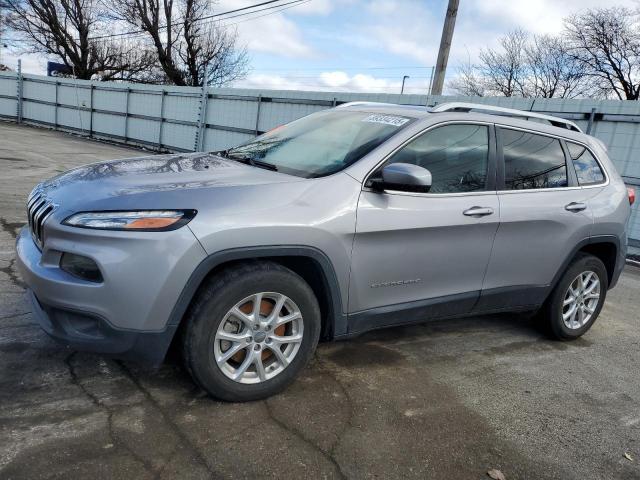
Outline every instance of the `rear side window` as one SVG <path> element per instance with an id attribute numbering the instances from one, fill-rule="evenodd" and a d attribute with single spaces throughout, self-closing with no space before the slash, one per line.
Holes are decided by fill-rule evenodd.
<path id="1" fill-rule="evenodd" d="M 567 142 L 568 149 L 577 175 L 579 185 L 592 185 L 600 183 L 604 181 L 604 175 L 598 163 L 590 151 L 584 146 L 570 142 Z"/>
<path id="2" fill-rule="evenodd" d="M 429 193 L 453 193 L 479 191 L 485 189 L 487 172 L 489 145 L 488 136 L 488 127 L 483 125 L 461 124 L 453 124 L 432 129 L 415 139 L 393 155 L 387 164 L 394 163 L 408 163 L 417 165 L 430 170 L 432 177 L 432 186 Z"/>
<path id="3" fill-rule="evenodd" d="M 505 167 L 505 185 L 507 190 L 553 188 L 568 187 L 567 172 L 565 157 L 559 140 L 554 138 L 515 130 L 501 129 Z"/>

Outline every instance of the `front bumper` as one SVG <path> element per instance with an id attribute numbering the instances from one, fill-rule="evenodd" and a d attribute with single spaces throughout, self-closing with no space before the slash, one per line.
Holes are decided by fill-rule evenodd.
<path id="1" fill-rule="evenodd" d="M 119 358 L 132 360 L 146 365 L 155 366 L 161 364 L 174 336 L 178 325 L 168 325 L 163 332 L 154 332 L 129 331 L 114 328 L 106 320 L 89 313 L 62 309 L 42 304 L 32 290 L 28 290 L 28 296 L 31 302 L 34 315 L 43 330 L 50 336 L 70 349 L 103 354 Z"/>
<path id="2" fill-rule="evenodd" d="M 188 227 L 169 232 L 159 233 L 98 232 L 57 225 L 49 225 L 43 251 L 39 250 L 31 237 L 28 227 L 23 228 L 16 241 L 17 267 L 28 288 L 33 310 L 43 330 L 51 336 L 74 349 L 95 352 L 155 364 L 162 361 L 180 320 L 172 318 L 171 314 L 183 288 L 192 272 L 206 255 Z M 59 261 L 63 251 L 92 258 L 101 270 L 104 282 L 95 283 L 75 277 L 60 269 Z"/>

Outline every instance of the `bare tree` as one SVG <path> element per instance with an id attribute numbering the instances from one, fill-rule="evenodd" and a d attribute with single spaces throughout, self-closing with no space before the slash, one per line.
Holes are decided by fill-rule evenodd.
<path id="1" fill-rule="evenodd" d="M 500 39 L 500 49 L 482 49 L 480 56 L 480 65 L 474 66 L 469 62 L 460 68 L 460 74 L 450 83 L 450 87 L 457 93 L 465 95 L 481 96 L 489 94 L 494 95 L 549 98 L 553 97 L 570 98 L 594 94 L 594 87 L 587 74 L 587 69 L 583 62 L 578 61 L 570 50 L 565 39 L 548 35 L 532 36 L 521 30 L 515 30 Z"/>
<path id="2" fill-rule="evenodd" d="M 0 0 L 0 71 L 7 71 L 8 67 L 2 64 L 2 57 L 3 49 L 7 46 L 4 40 L 4 35 L 6 28 L 5 15 L 4 10 L 6 7 L 3 0 Z"/>
<path id="3" fill-rule="evenodd" d="M 114 6 L 117 19 L 142 30 L 152 44 L 159 64 L 169 82 L 179 85 L 201 86 L 205 82 L 219 86 L 242 77 L 247 73 L 247 54 L 245 49 L 238 46 L 237 32 L 223 27 L 218 22 L 206 19 L 212 15 L 213 9 L 210 0 L 114 0 L 109 4 Z"/>
<path id="4" fill-rule="evenodd" d="M 568 38 L 571 55 L 584 66 L 590 76 L 597 82 L 597 86 L 605 92 L 616 96 L 620 99 L 638 100 L 640 93 L 640 25 L 637 14 L 628 9 L 620 7 L 588 10 L 582 13 L 568 17 L 565 21 L 565 32 Z"/>
<path id="5" fill-rule="evenodd" d="M 546 98 L 556 97 L 565 98 L 575 98 L 590 93 L 593 85 L 588 81 L 586 67 L 584 63 L 577 60 L 571 53 L 565 40 L 560 37 L 555 37 L 547 35 L 533 37 L 531 41 L 524 47 L 528 71 L 526 83 L 526 90 L 530 96 Z"/>
<path id="6" fill-rule="evenodd" d="M 500 39 L 500 49 L 485 48 L 480 52 L 481 71 L 486 83 L 486 88 L 488 92 L 508 97 L 517 96 L 530 97 L 526 87 L 528 71 L 525 48 L 529 37 L 525 31 L 519 29 L 511 32 Z"/>
<path id="7" fill-rule="evenodd" d="M 457 76 L 452 79 L 448 84 L 448 88 L 458 95 L 471 96 L 476 96 L 480 97 L 485 96 L 486 91 L 485 86 L 485 80 L 482 76 L 479 68 L 471 63 L 469 58 L 467 62 L 459 66 Z"/>
<path id="8" fill-rule="evenodd" d="M 93 40 L 92 36 L 108 30 L 109 26 L 104 14 L 96 0 L 5 0 L 5 6 L 9 13 L 7 23 L 10 29 L 22 38 L 22 50 L 31 53 L 43 53 L 57 56 L 74 72 L 74 76 L 81 79 L 90 79 L 95 75 L 100 75 L 102 79 L 133 79 L 138 73 L 147 71 L 153 61 L 148 52 L 136 45 L 126 42 L 110 40 Z"/>

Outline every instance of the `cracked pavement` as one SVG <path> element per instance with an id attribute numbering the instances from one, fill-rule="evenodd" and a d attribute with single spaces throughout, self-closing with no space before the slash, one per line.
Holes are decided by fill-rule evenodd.
<path id="1" fill-rule="evenodd" d="M 134 364 L 68 350 L 47 337 L 34 323 L 21 281 L 14 267 L 14 240 L 25 219 L 24 202 L 29 190 L 40 180 L 82 163 L 136 155 L 140 152 L 45 130 L 0 122 L 0 479 L 74 478 L 195 478 L 411 478 L 482 479 L 490 468 L 500 469 L 508 479 L 613 479 L 640 479 L 640 299 L 640 270 L 627 266 L 619 285 L 611 292 L 600 318 L 586 337 L 571 343 L 552 342 L 540 334 L 531 320 L 505 315 L 438 322 L 374 332 L 350 341 L 321 344 L 311 364 L 287 391 L 266 401 L 242 404 L 219 403 L 207 397 L 192 382 L 173 355 L 159 370 L 144 369 Z"/>

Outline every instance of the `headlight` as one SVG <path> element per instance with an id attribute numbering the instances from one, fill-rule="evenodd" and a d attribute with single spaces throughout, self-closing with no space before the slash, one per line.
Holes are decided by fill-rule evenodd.
<path id="1" fill-rule="evenodd" d="M 196 214 L 196 210 L 144 210 L 142 211 L 119 211 L 85 212 L 77 213 L 65 219 L 62 223 L 65 225 L 83 228 L 110 230 L 164 231 L 173 230 L 179 228 L 189 222 Z"/>

